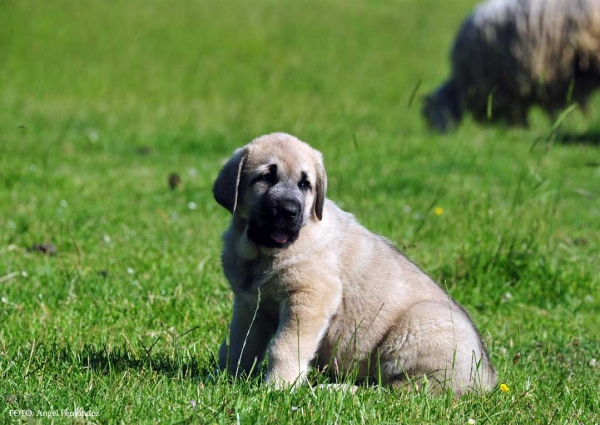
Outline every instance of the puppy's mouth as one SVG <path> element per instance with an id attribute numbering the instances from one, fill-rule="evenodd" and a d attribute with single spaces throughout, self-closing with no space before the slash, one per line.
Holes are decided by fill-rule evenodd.
<path id="1" fill-rule="evenodd" d="M 281 245 L 286 244 L 289 239 L 287 232 L 279 230 L 275 230 L 270 233 L 270 235 L 271 239 L 276 243 Z"/>
<path id="2" fill-rule="evenodd" d="M 284 248 L 290 245 L 298 238 L 300 228 L 296 229 L 295 226 L 282 228 L 267 226 L 262 226 L 252 223 L 250 223 L 247 234 L 249 239 L 259 245 L 271 248 Z"/>

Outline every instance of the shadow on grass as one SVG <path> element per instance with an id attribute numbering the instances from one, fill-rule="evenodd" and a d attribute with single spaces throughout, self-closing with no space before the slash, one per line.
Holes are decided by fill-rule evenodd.
<path id="1" fill-rule="evenodd" d="M 557 134 L 556 138 L 556 142 L 566 145 L 581 145 L 600 146 L 600 131 L 589 131 L 591 132 L 580 133 L 582 134 L 566 133 L 562 133 Z"/>
<path id="2" fill-rule="evenodd" d="M 82 367 L 104 374 L 117 373 L 127 370 L 149 371 L 183 379 L 198 379 L 205 380 L 214 374 L 217 362 L 214 356 L 201 359 L 175 351 L 171 353 L 160 352 L 155 354 L 151 353 L 152 349 L 144 348 L 132 353 L 132 349 L 125 346 L 108 349 L 104 346 L 101 350 L 93 346 L 84 346 L 80 353 L 76 353 L 75 356 Z"/>

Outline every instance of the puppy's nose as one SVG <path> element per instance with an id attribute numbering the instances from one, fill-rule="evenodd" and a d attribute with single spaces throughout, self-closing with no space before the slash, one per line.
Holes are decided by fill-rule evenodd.
<path id="1" fill-rule="evenodd" d="M 284 200 L 279 202 L 276 208 L 276 215 L 277 215 L 285 219 L 290 220 L 295 219 L 299 215 L 300 211 L 300 203 L 296 200 Z"/>

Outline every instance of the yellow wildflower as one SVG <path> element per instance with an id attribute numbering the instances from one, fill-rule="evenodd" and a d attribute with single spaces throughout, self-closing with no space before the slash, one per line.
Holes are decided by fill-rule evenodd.
<path id="1" fill-rule="evenodd" d="M 509 387 L 504 383 L 503 382 L 500 386 L 500 390 L 504 393 L 506 393 L 510 391 Z"/>
<path id="2" fill-rule="evenodd" d="M 435 207 L 434 211 L 435 215 L 440 216 L 444 213 L 444 212 L 443 208 L 442 208 L 438 206 L 439 207 Z"/>

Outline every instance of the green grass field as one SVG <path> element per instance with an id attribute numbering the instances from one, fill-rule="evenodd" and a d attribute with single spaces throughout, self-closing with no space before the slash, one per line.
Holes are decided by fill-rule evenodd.
<path id="1" fill-rule="evenodd" d="M 428 134 L 420 117 L 420 97 L 443 80 L 450 70 L 447 59 L 452 37 L 475 0 L 289 1 L 66 1 L 0 0 L 0 421 L 128 423 L 398 423 L 583 424 L 600 424 L 600 242 L 600 146 L 596 143 L 566 143 L 564 135 L 595 135 L 600 131 L 600 96 L 594 97 L 588 117 L 577 110 L 567 116 L 556 133 L 544 115 L 533 110 L 530 130 L 480 127 L 468 120 L 453 135 Z M 323 151 L 329 178 L 328 197 L 355 215 L 362 224 L 394 241 L 407 255 L 442 284 L 469 311 L 485 339 L 500 379 L 510 390 L 456 398 L 400 393 L 385 388 L 362 387 L 354 394 L 302 387 L 293 392 L 267 389 L 260 378 L 234 380 L 214 373 L 216 354 L 230 318 L 232 297 L 220 265 L 221 237 L 230 215 L 212 199 L 212 184 L 222 164 L 232 151 L 255 137 L 273 131 L 287 131 Z M 183 182 L 175 191 L 168 188 L 167 177 L 176 171 Z M 56 255 L 46 255 L 34 247 L 51 242 Z M 72 418 L 83 411 L 96 415 Z"/>

